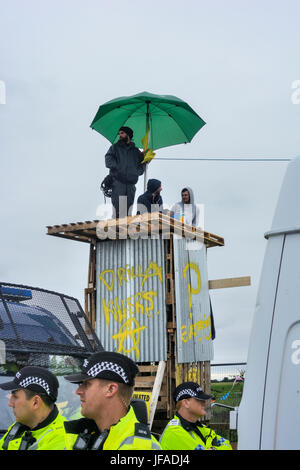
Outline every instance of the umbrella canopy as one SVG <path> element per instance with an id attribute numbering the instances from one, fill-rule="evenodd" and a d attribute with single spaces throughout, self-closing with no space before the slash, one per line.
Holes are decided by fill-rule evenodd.
<path id="1" fill-rule="evenodd" d="M 133 129 L 134 133 L 133 139 L 137 147 L 142 148 L 142 140 L 148 128 L 150 128 L 150 139 L 149 146 L 153 150 L 173 145 L 190 142 L 194 136 L 205 124 L 202 118 L 185 102 L 175 96 L 167 95 L 158 95 L 145 92 L 143 92 L 132 96 L 116 98 L 100 106 L 96 115 L 90 127 L 106 137 L 112 144 L 118 140 L 118 132 L 121 126 L 127 126 Z"/>

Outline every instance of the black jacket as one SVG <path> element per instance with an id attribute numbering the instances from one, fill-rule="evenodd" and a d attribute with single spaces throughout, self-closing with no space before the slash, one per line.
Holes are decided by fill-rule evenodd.
<path id="1" fill-rule="evenodd" d="M 151 209 L 155 211 L 162 211 L 163 201 L 160 193 L 153 197 L 153 195 L 157 189 L 161 186 L 161 181 L 154 179 L 150 179 L 147 184 L 147 191 L 143 194 L 138 197 L 137 204 L 137 214 L 142 214 L 146 212 L 151 213 Z M 155 205 L 155 208 L 151 207 L 151 205 Z M 146 211 L 145 208 L 148 210 Z"/>
<path id="2" fill-rule="evenodd" d="M 105 156 L 105 161 L 106 167 L 110 169 L 110 174 L 119 181 L 125 184 L 134 184 L 138 182 L 138 177 L 144 173 L 145 165 L 141 163 L 144 158 L 143 153 L 131 141 L 129 145 L 125 142 L 121 140 L 111 146 Z"/>

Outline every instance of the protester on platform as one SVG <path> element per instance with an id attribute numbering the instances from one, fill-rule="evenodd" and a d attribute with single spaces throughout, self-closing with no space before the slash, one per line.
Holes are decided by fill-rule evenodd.
<path id="1" fill-rule="evenodd" d="M 122 126 L 119 131 L 119 140 L 111 146 L 105 156 L 105 161 L 106 167 L 110 169 L 111 198 L 113 207 L 113 218 L 120 218 L 131 214 L 133 204 L 136 190 L 135 184 L 137 183 L 139 176 L 144 173 L 146 165 L 142 163 L 145 155 L 135 145 L 132 141 L 133 135 L 133 131 L 130 127 Z"/>
<path id="2" fill-rule="evenodd" d="M 173 205 L 171 209 L 171 216 L 180 221 L 184 223 L 189 225 L 198 226 L 200 221 L 200 211 L 199 207 L 195 204 L 194 199 L 194 195 L 193 190 L 189 187 L 184 187 L 181 192 L 181 200 Z"/>
<path id="3" fill-rule="evenodd" d="M 154 212 L 162 212 L 163 208 L 163 201 L 161 195 L 162 188 L 160 180 L 154 179 L 149 179 L 147 183 L 147 191 L 138 197 L 137 204 L 137 214 L 149 213 Z"/>
<path id="4" fill-rule="evenodd" d="M 181 191 L 181 200 L 173 205 L 170 210 L 170 216 L 183 223 L 189 225 L 195 226 L 199 226 L 200 222 L 200 207 L 194 203 L 194 195 L 193 191 L 190 187 L 186 186 Z M 216 339 L 215 338 L 215 329 L 213 311 L 212 306 L 211 299 L 209 299 L 210 303 L 210 310 L 212 334 L 212 340 Z"/>

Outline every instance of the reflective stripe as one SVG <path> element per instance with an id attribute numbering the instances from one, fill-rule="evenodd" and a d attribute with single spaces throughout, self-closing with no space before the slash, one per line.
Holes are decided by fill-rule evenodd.
<path id="1" fill-rule="evenodd" d="M 36 440 L 30 444 L 28 441 L 29 446 L 27 450 L 61 450 L 66 448 L 66 435 L 63 424 L 66 420 L 63 416 L 59 415 L 51 422 L 47 426 L 34 430 L 30 430 L 32 437 Z M 8 446 L 8 450 L 18 450 L 22 444 L 22 440 L 25 434 L 23 430 L 21 435 L 16 439 L 11 440 Z M 0 441 L 0 451 L 3 447 L 4 437 Z M 23 442 L 24 445 L 24 439 Z"/>
<path id="2" fill-rule="evenodd" d="M 28 450 L 38 450 L 38 443 L 41 442 L 39 441 L 45 437 L 48 433 L 53 431 L 52 427 L 51 429 L 47 430 L 37 441 L 28 448 Z"/>
<path id="3" fill-rule="evenodd" d="M 132 445 L 134 444 L 135 449 L 139 448 L 144 449 L 147 447 L 152 448 L 152 442 L 150 439 L 141 437 L 134 436 L 130 436 L 126 438 L 125 438 L 120 445 L 119 444 L 118 450 L 121 449 L 122 446 L 128 445 Z M 140 447 L 139 445 L 140 443 Z M 146 447 L 145 445 L 146 443 Z"/>
<path id="4" fill-rule="evenodd" d="M 118 450 L 124 445 L 132 445 L 133 443 L 134 436 L 130 436 L 130 437 L 125 438 L 121 443 L 118 448 Z"/>
<path id="5" fill-rule="evenodd" d="M 155 450 L 161 450 L 161 449 L 160 445 L 155 442 L 152 441 L 152 449 Z"/>

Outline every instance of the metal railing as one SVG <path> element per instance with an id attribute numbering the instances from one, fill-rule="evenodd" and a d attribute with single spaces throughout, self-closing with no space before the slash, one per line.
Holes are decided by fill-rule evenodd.
<path id="1" fill-rule="evenodd" d="M 232 423 L 230 426 L 230 412 L 237 410 L 242 398 L 243 388 L 244 383 L 240 380 L 235 382 L 236 378 L 241 376 L 245 378 L 247 362 L 237 362 L 235 363 L 227 363 L 211 364 L 211 394 L 213 397 L 213 401 L 211 405 L 211 411 L 210 426 L 220 435 L 229 439 L 232 443 L 236 443 L 238 438 L 237 431 Z"/>

